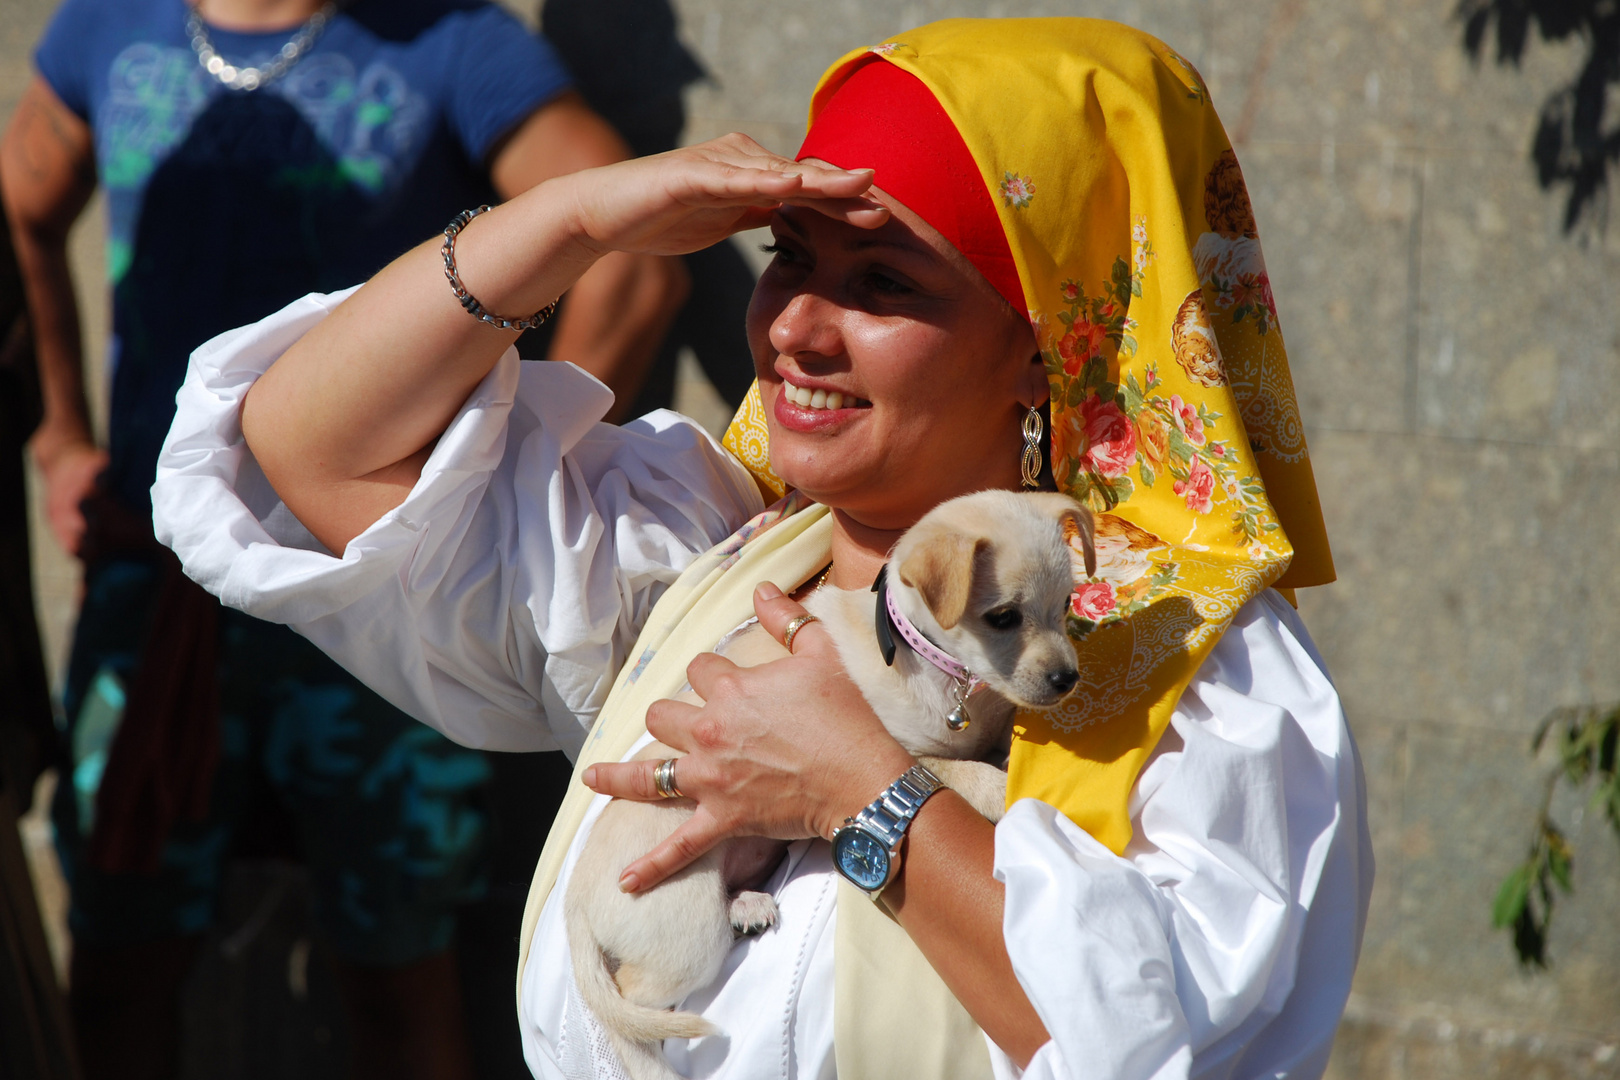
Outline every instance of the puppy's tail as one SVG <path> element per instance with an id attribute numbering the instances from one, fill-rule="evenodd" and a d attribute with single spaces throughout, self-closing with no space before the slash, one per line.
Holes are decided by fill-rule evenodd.
<path id="1" fill-rule="evenodd" d="M 693 1039 L 717 1033 L 715 1026 L 697 1014 L 659 1009 L 630 1002 L 623 997 L 583 913 L 568 905 L 565 914 L 575 980 L 584 1001 L 605 1031 L 631 1080 L 681 1080 L 664 1059 L 661 1043 L 667 1038 Z"/>

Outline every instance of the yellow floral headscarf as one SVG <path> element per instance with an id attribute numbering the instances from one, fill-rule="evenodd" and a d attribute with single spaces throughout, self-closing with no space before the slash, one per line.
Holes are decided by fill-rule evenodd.
<path id="1" fill-rule="evenodd" d="M 1193 67 L 1160 41 L 1119 24 L 1089 18 L 940 21 L 844 56 L 821 78 L 810 108 L 811 122 L 852 71 L 874 54 L 920 79 L 956 126 L 992 195 L 1048 372 L 1051 392 L 1053 474 L 1060 489 L 1088 502 L 1097 513 L 1098 574 L 1077 576 L 1071 621 L 1082 676 L 1076 692 L 1052 713 L 1020 715 L 1010 758 L 1008 801 L 1032 796 L 1052 804 L 1117 853 L 1131 840 L 1128 795 L 1186 686 L 1238 609 L 1268 586 L 1288 588 L 1328 583 L 1334 574 L 1277 315 L 1242 174 L 1203 81 Z M 784 485 L 770 469 L 766 425 L 756 385 L 733 421 L 724 442 L 766 486 L 781 494 Z"/>

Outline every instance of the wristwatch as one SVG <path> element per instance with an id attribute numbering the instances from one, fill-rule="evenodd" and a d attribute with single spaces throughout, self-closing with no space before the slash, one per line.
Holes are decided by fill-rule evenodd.
<path id="1" fill-rule="evenodd" d="M 833 861 L 836 868 L 847 880 L 875 901 L 898 873 L 901 860 L 900 849 L 908 829 L 917 812 L 930 796 L 945 785 L 923 765 L 917 764 L 888 786 L 875 801 L 835 831 L 832 838 Z"/>

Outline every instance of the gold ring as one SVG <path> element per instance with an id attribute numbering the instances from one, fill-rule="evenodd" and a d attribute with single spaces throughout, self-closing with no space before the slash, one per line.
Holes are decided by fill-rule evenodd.
<path id="1" fill-rule="evenodd" d="M 819 621 L 816 616 L 806 613 L 798 616 L 791 620 L 787 625 L 784 632 L 784 645 L 791 654 L 793 650 L 793 644 L 796 634 L 805 626 L 814 621 Z"/>
<path id="2" fill-rule="evenodd" d="M 653 777 L 656 790 L 661 797 L 667 799 L 683 797 L 683 793 L 676 787 L 674 772 L 677 759 L 672 758 L 663 760 L 655 769 Z"/>

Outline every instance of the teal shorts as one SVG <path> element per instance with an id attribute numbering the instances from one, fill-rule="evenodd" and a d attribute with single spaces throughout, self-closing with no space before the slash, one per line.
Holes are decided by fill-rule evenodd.
<path id="1" fill-rule="evenodd" d="M 290 849 L 310 870 L 316 922 L 341 957 L 360 965 L 400 967 L 441 951 L 452 942 L 455 909 L 484 895 L 489 830 L 485 801 L 490 768 L 482 753 L 458 746 L 389 705 L 293 631 L 225 608 L 219 619 L 220 757 L 207 819 L 174 825 L 155 874 L 106 874 L 88 862 L 82 817 L 93 811 L 95 771 L 83 764 L 59 786 L 53 809 L 59 852 L 71 892 L 70 927 L 77 941 L 113 947 L 206 932 L 214 922 L 227 858 L 263 847 Z M 96 565 L 87 575 L 63 700 L 72 745 L 79 720 L 103 725 L 137 663 L 162 579 L 161 567 L 136 559 Z"/>

